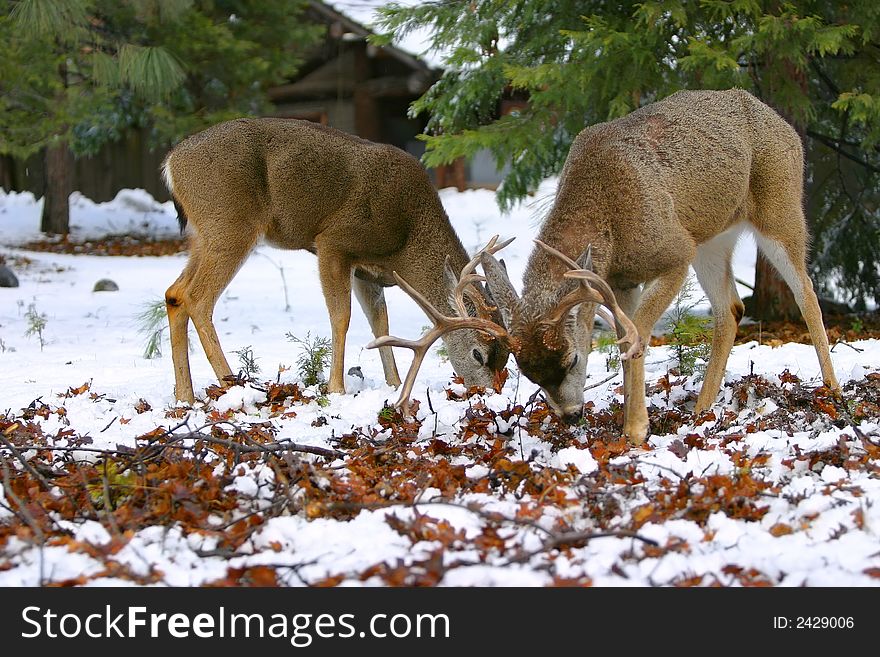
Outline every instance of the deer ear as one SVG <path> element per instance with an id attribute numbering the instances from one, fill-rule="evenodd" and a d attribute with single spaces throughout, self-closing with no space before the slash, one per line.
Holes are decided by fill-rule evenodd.
<path id="1" fill-rule="evenodd" d="M 493 256 L 487 253 L 482 253 L 481 262 L 485 276 L 488 289 L 494 303 L 498 308 L 505 326 L 509 331 L 512 321 L 513 309 L 519 301 L 519 297 L 508 277 L 506 267 Z"/>
<path id="2" fill-rule="evenodd" d="M 590 271 L 594 271 L 592 256 L 592 244 L 589 244 L 587 248 L 581 255 L 578 259 L 577 263 L 581 269 Z"/>
<path id="3" fill-rule="evenodd" d="M 450 263 L 450 257 L 448 254 L 445 259 L 444 268 L 444 275 L 447 295 L 451 295 L 455 289 L 458 283 L 458 278 Z"/>

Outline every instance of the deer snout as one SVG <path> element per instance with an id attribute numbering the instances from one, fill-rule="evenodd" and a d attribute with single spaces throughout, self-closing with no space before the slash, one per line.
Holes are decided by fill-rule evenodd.
<path id="1" fill-rule="evenodd" d="M 577 424 L 583 418 L 583 405 L 582 401 L 574 403 L 561 404 L 554 399 L 554 397 L 544 388 L 545 398 L 552 411 L 566 424 L 571 425 Z"/>

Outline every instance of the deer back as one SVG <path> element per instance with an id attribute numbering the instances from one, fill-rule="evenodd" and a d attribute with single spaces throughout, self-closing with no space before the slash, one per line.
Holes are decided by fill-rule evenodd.
<path id="1" fill-rule="evenodd" d="M 312 249 L 316 236 L 325 232 L 342 251 L 357 254 L 383 256 L 398 250 L 404 245 L 418 216 L 437 209 L 436 194 L 423 167 L 412 156 L 392 146 L 370 142 L 320 124 L 290 119 L 240 119 L 219 124 L 181 142 L 169 155 L 165 168 L 172 181 L 173 192 L 194 222 L 208 216 L 212 228 L 219 221 L 234 221 L 242 233 L 246 227 L 258 232 L 276 247 L 292 249 Z"/>

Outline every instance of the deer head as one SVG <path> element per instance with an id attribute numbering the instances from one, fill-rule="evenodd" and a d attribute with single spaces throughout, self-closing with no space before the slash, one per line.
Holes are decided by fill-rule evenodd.
<path id="1" fill-rule="evenodd" d="M 630 345 L 620 356 L 624 359 L 639 357 L 642 352 L 642 343 L 635 327 L 619 307 L 609 285 L 593 272 L 591 253 L 589 246 L 576 262 L 539 240 L 535 240 L 536 244 L 568 268 L 559 284 L 540 305 L 529 304 L 520 298 L 510 281 L 504 266 L 489 253 L 482 254 L 482 263 L 488 286 L 497 304 L 509 335 L 519 348 L 515 355 L 520 371 L 528 378 L 541 387 L 550 406 L 566 422 L 575 423 L 582 415 L 587 359 L 591 350 L 593 317 L 597 314 L 618 331 L 618 344 Z M 610 314 L 598 305 L 607 307 Z"/>
<path id="2" fill-rule="evenodd" d="M 504 365 L 510 352 L 516 351 L 517 346 L 502 325 L 493 320 L 493 316 L 498 317 L 496 308 L 489 306 L 479 283 L 485 279 L 474 271 L 482 255 L 494 253 L 508 245 L 513 238 L 497 245 L 497 235 L 466 264 L 459 275 L 455 274 L 447 262 L 446 271 L 447 283 L 450 288 L 450 304 L 457 316 L 447 316 L 442 313 L 395 271 L 393 275 L 398 285 L 409 294 L 432 320 L 435 325 L 418 340 L 410 340 L 389 336 L 380 337 L 368 344 L 367 348 L 397 346 L 411 349 L 414 353 L 413 361 L 404 381 L 399 399 L 394 405 L 407 415 L 409 411 L 409 399 L 418 370 L 431 345 L 439 338 L 444 337 L 452 361 L 454 348 L 459 360 L 491 365 L 489 358 L 496 359 L 495 367 L 482 368 L 489 372 L 500 370 Z M 456 372 L 460 375 L 473 366 L 469 363 L 463 367 L 453 361 Z M 473 340 L 477 334 L 484 334 L 478 340 Z M 487 381 L 486 385 L 492 385 L 493 381 Z"/>
<path id="3" fill-rule="evenodd" d="M 493 385 L 499 372 L 505 368 L 510 352 L 506 344 L 484 332 L 472 329 L 460 329 L 447 332 L 442 337 L 451 364 L 456 374 L 462 378 L 466 386 L 477 386 L 487 388 Z M 488 297 L 480 277 L 473 275 L 473 268 L 478 260 L 466 266 L 459 281 L 459 275 L 453 270 L 448 256 L 444 266 L 445 282 L 449 305 L 458 318 L 480 318 L 497 323 L 501 322 L 500 315 Z M 502 249 L 506 243 L 496 247 L 491 242 L 488 248 Z"/>
<path id="4" fill-rule="evenodd" d="M 454 289 L 452 306 L 457 309 L 458 317 L 446 317 L 395 273 L 399 286 L 411 295 L 436 325 L 416 341 L 386 336 L 373 341 L 367 347 L 400 346 L 413 350 L 415 355 L 396 406 L 408 414 L 409 398 L 417 372 L 429 348 L 439 337 L 460 329 L 482 332 L 492 337 L 502 350 L 514 353 L 521 370 L 529 378 L 543 388 L 551 407 L 567 421 L 579 418 L 583 404 L 583 387 L 586 375 L 586 362 L 590 347 L 590 333 L 575 317 L 575 309 L 583 304 L 591 316 L 597 313 L 622 333 L 619 342 L 631 345 L 621 358 L 638 357 L 643 349 L 635 327 L 618 306 L 610 287 L 592 271 L 588 248 L 581 266 L 554 249 L 536 240 L 541 247 L 563 261 L 570 268 L 550 310 L 535 318 L 520 300 L 503 266 L 493 255 L 512 240 L 496 245 L 496 235 L 484 249 L 480 250 L 462 271 Z M 495 302 L 502 324 L 487 318 L 491 311 L 474 287 L 480 281 L 486 281 Z M 474 273 L 477 262 L 482 262 L 486 277 Z M 474 305 L 477 317 L 468 311 L 467 298 Z M 603 304 L 611 311 L 610 315 L 596 305 Z"/>

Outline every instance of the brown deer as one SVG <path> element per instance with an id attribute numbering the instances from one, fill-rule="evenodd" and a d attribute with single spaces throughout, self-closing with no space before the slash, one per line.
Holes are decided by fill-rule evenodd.
<path id="1" fill-rule="evenodd" d="M 735 288 L 731 259 L 735 244 L 743 230 L 753 230 L 760 248 L 790 286 L 810 332 L 826 386 L 838 390 L 820 309 L 805 266 L 808 238 L 802 205 L 804 160 L 800 136 L 777 113 L 745 91 L 682 91 L 619 119 L 585 128 L 575 139 L 563 169 L 553 207 L 540 230 L 538 244 L 526 267 L 522 297 L 516 293 L 502 265 L 489 252 L 480 255 L 489 290 L 501 313 L 520 371 L 542 388 L 551 407 L 568 422 L 582 415 L 584 385 L 596 305 L 580 279 L 596 276 L 609 285 L 623 312 L 616 312 L 618 337 L 631 345 L 626 355 L 638 355 L 638 346 L 623 318 L 630 317 L 642 342 L 647 343 L 652 328 L 679 291 L 692 265 L 713 309 L 714 331 L 710 357 L 694 412 L 702 412 L 714 404 L 744 308 Z M 634 444 L 642 444 L 648 432 L 643 359 L 627 358 L 624 362 L 624 432 Z"/>
<path id="2" fill-rule="evenodd" d="M 210 364 L 222 385 L 232 372 L 218 340 L 211 316 L 218 298 L 260 238 L 279 248 L 307 250 L 317 255 L 319 276 L 332 327 L 332 358 L 328 392 L 344 392 L 344 345 L 350 319 L 352 288 L 376 337 L 388 334 L 388 318 L 383 287 L 396 284 L 391 272 L 399 272 L 431 303 L 449 313 L 457 276 L 470 259 L 453 229 L 425 170 L 415 158 L 393 146 L 370 142 L 315 123 L 281 119 L 239 119 L 218 124 L 184 140 L 171 151 L 163 163 L 164 176 L 178 212 L 181 231 L 190 223 L 189 260 L 181 275 L 166 291 L 177 399 L 192 403 L 194 396 L 188 358 L 187 328 L 191 318 Z M 467 385 L 490 386 L 509 355 L 501 343 L 471 329 L 444 336 L 451 364 Z M 481 285 L 472 280 L 465 295 L 469 304 L 454 311 L 491 313 Z M 379 351 L 387 384 L 396 386 L 401 383 L 390 347 Z"/>

